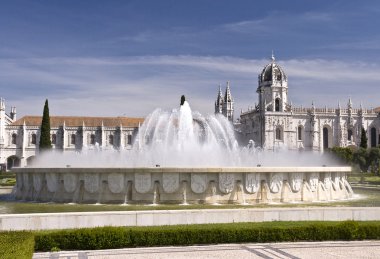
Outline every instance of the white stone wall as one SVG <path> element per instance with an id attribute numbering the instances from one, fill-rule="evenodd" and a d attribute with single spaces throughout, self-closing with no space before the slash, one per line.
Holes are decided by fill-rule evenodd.
<path id="1" fill-rule="evenodd" d="M 6 214 L 0 215 L 0 231 L 19 230 L 36 230 L 88 228 L 108 226 L 155 226 L 172 225 L 195 224 L 208 224 L 225 223 L 248 222 L 287 221 L 343 221 L 347 220 L 362 221 L 376 221 L 380 220 L 380 207 L 320 207 L 318 208 L 288 208 L 232 209 L 165 210 L 138 211 L 80 212 L 63 213 L 25 214 Z"/>
<path id="2" fill-rule="evenodd" d="M 372 127 L 376 130 L 375 139 L 376 145 L 379 145 L 380 121 L 380 117 L 375 113 L 368 112 L 361 115 L 360 111 L 350 115 L 346 113 L 345 114 L 337 113 L 335 108 L 333 112 L 317 112 L 313 115 L 309 113 L 282 112 L 262 111 L 253 111 L 241 114 L 240 127 L 242 142 L 247 144 L 251 138 L 258 146 L 262 146 L 266 149 L 272 149 L 283 145 L 290 149 L 300 149 L 322 151 L 324 150 L 323 137 L 323 128 L 328 128 L 328 148 L 336 146 L 345 147 L 353 145 L 360 146 L 361 130 L 362 126 L 367 131 L 368 145 L 370 148 L 372 139 L 371 132 Z M 276 139 L 276 128 L 281 129 L 281 138 Z M 299 125 L 302 129 L 301 140 L 298 139 L 298 129 Z M 348 130 L 352 131 L 351 140 L 348 140 Z"/>

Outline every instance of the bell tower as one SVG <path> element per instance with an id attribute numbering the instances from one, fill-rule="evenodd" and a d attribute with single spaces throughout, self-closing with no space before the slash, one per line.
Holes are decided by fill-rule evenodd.
<path id="1" fill-rule="evenodd" d="M 261 73 L 258 77 L 258 87 L 256 92 L 259 94 L 259 105 L 261 111 L 282 112 L 286 112 L 286 105 L 288 101 L 288 94 L 287 77 L 285 73 L 281 67 L 276 63 L 274 56 L 272 52 L 271 62 L 267 65 L 266 65 Z"/>

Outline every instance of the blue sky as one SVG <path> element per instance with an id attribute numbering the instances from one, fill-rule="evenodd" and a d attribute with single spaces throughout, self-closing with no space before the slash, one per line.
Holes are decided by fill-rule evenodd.
<path id="1" fill-rule="evenodd" d="M 6 99 L 8 113 L 11 106 L 17 106 L 19 116 L 30 114 L 41 115 L 44 99 L 49 98 L 51 115 L 128 116 L 145 116 L 157 107 L 168 109 L 178 106 L 180 95 L 185 94 L 193 109 L 205 113 L 212 113 L 218 85 L 230 80 L 235 103 L 235 116 L 256 102 L 257 75 L 268 62 L 272 51 L 289 77 L 289 98 L 295 106 L 310 106 L 312 101 L 318 106 L 336 107 L 339 100 L 344 106 L 350 96 L 357 108 L 361 101 L 367 108 L 380 106 L 380 1 L 250 1 L 246 0 L 226 1 L 199 0 L 145 1 L 34 1 L 2 0 L 0 4 L 0 96 Z"/>

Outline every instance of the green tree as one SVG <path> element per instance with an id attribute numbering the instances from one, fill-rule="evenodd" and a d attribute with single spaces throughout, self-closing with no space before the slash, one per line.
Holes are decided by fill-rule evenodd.
<path id="1" fill-rule="evenodd" d="M 49 113 L 48 100 L 46 99 L 44 107 L 42 121 L 41 126 L 41 130 L 39 146 L 40 151 L 51 149 L 52 145 L 51 146 L 50 131 L 50 118 Z"/>
<path id="2" fill-rule="evenodd" d="M 369 153 L 366 148 L 359 148 L 353 155 L 353 162 L 359 165 L 360 169 L 364 172 L 367 172 L 369 165 Z"/>
<path id="3" fill-rule="evenodd" d="M 361 148 L 365 148 L 366 149 L 368 147 L 367 142 L 368 141 L 365 129 L 362 126 L 361 133 L 361 137 L 360 146 Z"/>
<path id="4" fill-rule="evenodd" d="M 371 167 L 371 172 L 377 174 L 379 173 L 380 155 L 380 148 L 378 147 L 372 147 L 374 148 L 370 148 L 368 158 L 368 163 Z"/>
<path id="5" fill-rule="evenodd" d="M 341 161 L 349 164 L 353 162 L 353 153 L 354 153 L 352 149 L 348 147 L 333 147 L 331 150 L 332 154 L 336 157 Z"/>

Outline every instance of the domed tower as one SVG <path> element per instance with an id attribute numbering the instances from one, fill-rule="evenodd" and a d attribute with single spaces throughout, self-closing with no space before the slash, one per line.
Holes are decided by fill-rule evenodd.
<path id="1" fill-rule="evenodd" d="M 288 91 L 287 81 L 287 77 L 285 73 L 281 67 L 275 62 L 275 58 L 272 52 L 271 62 L 267 65 L 266 65 L 261 73 L 258 77 L 258 85 L 257 92 L 259 95 L 259 99 L 260 111 L 286 112 L 287 97 Z"/>

